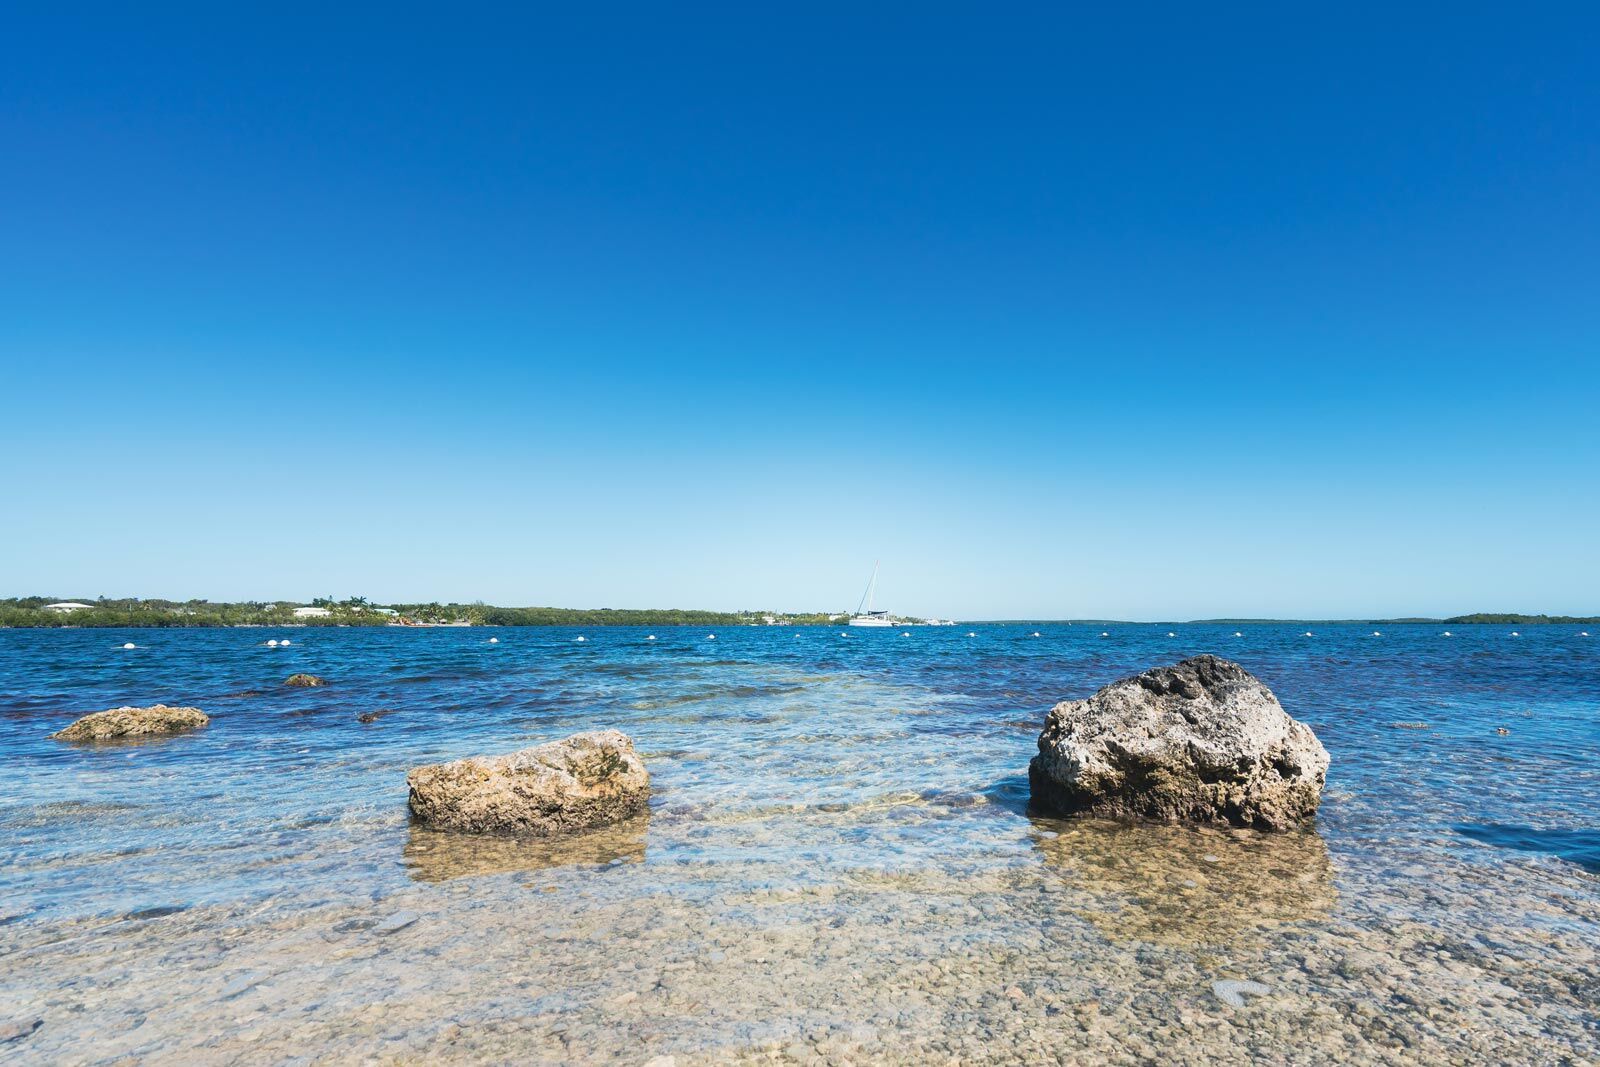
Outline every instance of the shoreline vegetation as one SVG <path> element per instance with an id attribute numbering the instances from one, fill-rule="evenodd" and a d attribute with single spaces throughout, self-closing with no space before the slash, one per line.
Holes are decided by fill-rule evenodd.
<path id="1" fill-rule="evenodd" d="M 207 600 L 176 601 L 160 599 L 64 599 L 36 596 L 0 599 L 0 628 L 68 628 L 355 626 L 435 627 L 440 626 L 589 626 L 626 625 L 648 626 L 837 625 L 847 617 L 844 613 L 780 613 L 751 611 L 729 612 L 688 609 L 583 609 L 544 607 L 502 607 L 478 603 L 399 603 L 378 606 L 361 596 L 340 600 L 318 597 L 309 602 L 215 602 Z"/>
<path id="2" fill-rule="evenodd" d="M 657 626 L 838 625 L 847 620 L 848 612 L 785 613 L 762 611 L 729 612 L 688 609 L 584 609 L 547 607 L 502 607 L 478 603 L 399 603 L 379 606 L 363 597 L 313 599 L 309 602 L 215 602 L 207 600 L 111 599 L 75 600 L 36 596 L 0 599 L 0 628 L 280 627 L 285 626 Z M 1510 624 L 1529 626 L 1553 624 L 1600 624 L 1600 616 L 1537 615 L 1510 613 L 1477 613 L 1457 616 L 1335 620 L 1226 618 L 1194 620 L 1182 625 L 1216 625 L 1351 624 L 1374 625 L 1430 624 L 1441 625 Z M 985 620 L 991 623 L 1066 623 L 1070 625 L 1139 625 L 1120 620 Z M 898 624 L 919 626 L 924 620 L 904 617 Z"/>

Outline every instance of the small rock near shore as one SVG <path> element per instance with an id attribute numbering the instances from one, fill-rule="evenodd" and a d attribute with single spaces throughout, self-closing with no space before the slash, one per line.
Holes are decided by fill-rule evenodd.
<path id="1" fill-rule="evenodd" d="M 1038 806 L 1055 813 L 1286 830 L 1312 818 L 1319 804 L 1330 757 L 1310 728 L 1290 717 L 1267 687 L 1238 664 L 1208 654 L 1107 685 L 1087 699 L 1060 703 L 1049 713 L 1029 775 L 1033 799 Z"/>
<path id="2" fill-rule="evenodd" d="M 52 735 L 53 739 L 67 741 L 93 741 L 180 733 L 205 727 L 211 720 L 200 709 L 192 707 L 173 707 L 159 704 L 147 707 L 121 707 L 83 716 L 64 729 Z"/>
<path id="3" fill-rule="evenodd" d="M 629 738 L 617 730 L 588 732 L 502 756 L 470 758 L 416 768 L 408 776 L 410 810 L 424 826 L 442 830 L 541 837 L 579 832 L 612 824 L 644 812 L 649 799 L 649 775 Z"/>
<path id="4" fill-rule="evenodd" d="M 39 1029 L 43 1024 L 43 1018 L 31 1018 L 0 1023 L 0 1044 L 7 1044 L 29 1036 Z"/>
<path id="5" fill-rule="evenodd" d="M 297 673 L 288 677 L 284 684 L 293 687 L 315 687 L 327 685 L 326 680 L 322 677 L 306 673 Z"/>

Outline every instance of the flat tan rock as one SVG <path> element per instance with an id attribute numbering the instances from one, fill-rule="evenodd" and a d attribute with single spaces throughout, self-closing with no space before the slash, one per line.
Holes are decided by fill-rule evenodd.
<path id="1" fill-rule="evenodd" d="M 644 812 L 649 798 L 649 775 L 629 738 L 617 730 L 582 733 L 563 740 L 495 757 L 476 757 L 416 768 L 408 776 L 410 810 L 425 827 L 442 830 L 541 837 L 579 832 L 613 824 Z"/>
<path id="2" fill-rule="evenodd" d="M 205 727 L 211 720 L 200 709 L 192 707 L 172 707 L 159 704 L 147 707 L 122 707 L 86 715 L 52 736 L 53 739 L 68 741 L 91 741 L 181 733 Z"/>

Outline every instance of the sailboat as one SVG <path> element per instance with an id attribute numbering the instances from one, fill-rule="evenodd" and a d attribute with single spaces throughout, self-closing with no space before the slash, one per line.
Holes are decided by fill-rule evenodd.
<path id="1" fill-rule="evenodd" d="M 892 627 L 894 622 L 886 610 L 874 610 L 873 605 L 876 583 L 878 576 L 879 565 L 876 560 L 872 577 L 857 610 L 849 620 L 849 626 L 868 627 Z"/>

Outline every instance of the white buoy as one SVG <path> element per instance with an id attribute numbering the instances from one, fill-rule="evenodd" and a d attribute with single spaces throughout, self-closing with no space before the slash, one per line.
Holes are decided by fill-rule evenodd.
<path id="1" fill-rule="evenodd" d="M 975 638 L 976 636 L 975 632 L 970 632 L 966 635 L 970 638 Z"/>
<path id="2" fill-rule="evenodd" d="M 1380 637 L 1383 635 L 1378 631 L 1373 631 L 1372 636 L 1376 637 Z"/>
<path id="3" fill-rule="evenodd" d="M 488 643 L 498 643 L 498 637 L 492 637 L 488 639 Z"/>
<path id="4" fill-rule="evenodd" d="M 715 640 L 717 635 L 713 634 L 709 634 L 707 637 L 708 640 Z"/>
<path id="5" fill-rule="evenodd" d="M 586 637 L 580 635 L 575 639 L 577 643 L 578 642 L 582 642 L 586 641 Z"/>
<path id="6" fill-rule="evenodd" d="M 907 631 L 902 633 L 901 637 L 909 637 L 912 635 Z"/>
<path id="7" fill-rule="evenodd" d="M 1441 636 L 1447 637 L 1451 637 L 1452 635 L 1450 631 L 1445 631 Z"/>
<path id="8" fill-rule="evenodd" d="M 656 635 L 651 634 L 646 637 L 646 641 L 653 641 L 657 640 Z"/>
<path id="9" fill-rule="evenodd" d="M 1310 637 L 1314 634 L 1310 631 L 1306 631 L 1303 636 Z"/>
<path id="10" fill-rule="evenodd" d="M 1233 636 L 1237 638 L 1242 638 L 1242 632 L 1236 631 Z"/>
<path id="11" fill-rule="evenodd" d="M 1178 636 L 1173 632 L 1168 632 L 1167 635 L 1170 639 L 1171 638 Z"/>
<path id="12" fill-rule="evenodd" d="M 1036 631 L 1031 634 L 1032 637 L 1037 638 L 1041 637 L 1040 633 Z"/>
<path id="13" fill-rule="evenodd" d="M 121 647 L 126 650 L 131 650 L 136 649 L 137 646 L 131 642 L 126 642 Z"/>
<path id="14" fill-rule="evenodd" d="M 1103 637 L 1108 637 L 1110 633 L 1106 632 L 1102 632 L 1100 636 Z"/>
<path id="15" fill-rule="evenodd" d="M 1514 632 L 1511 632 L 1510 636 L 1514 637 L 1518 637 L 1521 635 L 1517 632 L 1513 631 Z"/>
<path id="16" fill-rule="evenodd" d="M 1589 632 L 1585 631 L 1584 632 L 1580 632 L 1578 636 L 1583 637 L 1589 637 Z"/>
<path id="17" fill-rule="evenodd" d="M 276 639 L 269 639 L 266 643 L 267 647 L 277 647 L 279 643 Z"/>

